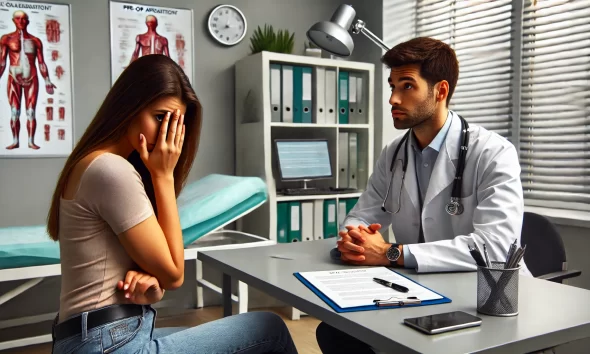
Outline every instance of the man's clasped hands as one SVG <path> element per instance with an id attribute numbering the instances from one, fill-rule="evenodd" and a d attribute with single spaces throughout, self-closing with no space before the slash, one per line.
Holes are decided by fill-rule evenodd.
<path id="1" fill-rule="evenodd" d="M 386 251 L 390 248 L 390 244 L 386 243 L 383 237 L 379 231 L 381 228 L 381 224 L 372 224 L 368 226 L 360 225 L 358 227 L 350 226 L 346 226 L 347 231 L 340 231 L 339 234 L 341 240 L 337 241 L 337 247 L 341 254 L 341 260 L 348 263 L 356 265 L 381 265 L 388 266 L 390 263 L 386 256 Z"/>

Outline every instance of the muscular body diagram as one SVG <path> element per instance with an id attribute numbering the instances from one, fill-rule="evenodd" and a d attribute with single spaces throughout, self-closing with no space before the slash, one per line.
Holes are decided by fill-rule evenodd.
<path id="1" fill-rule="evenodd" d="M 168 44 L 168 40 L 163 36 L 157 33 L 156 29 L 158 25 L 157 17 L 149 14 L 146 18 L 146 25 L 148 29 L 147 33 L 140 34 L 136 36 L 136 45 L 130 61 L 130 63 L 136 60 L 140 55 L 140 50 L 142 56 L 153 54 L 162 54 L 170 57 Z"/>
<path id="2" fill-rule="evenodd" d="M 40 149 L 34 142 L 36 127 L 35 111 L 36 107 L 39 87 L 39 81 L 37 73 L 36 60 L 39 65 L 39 70 L 45 81 L 45 87 L 48 94 L 53 94 L 56 86 L 50 82 L 48 70 L 43 57 L 43 46 L 41 40 L 27 32 L 29 21 L 28 15 L 23 11 L 16 11 L 13 15 L 13 21 L 16 27 L 14 32 L 3 35 L 0 39 L 1 56 L 0 65 L 0 78 L 6 70 L 6 59 L 9 58 L 7 92 L 11 110 L 11 118 L 10 125 L 13 138 L 13 143 L 5 148 L 10 149 L 19 148 L 20 119 L 21 103 L 22 96 L 24 96 L 27 120 L 28 147 L 32 149 Z"/>
<path id="3" fill-rule="evenodd" d="M 185 48 L 185 41 L 183 35 L 177 32 L 176 37 L 176 47 L 178 59 L 178 63 L 180 67 L 184 70 L 185 68 L 185 60 L 184 55 L 186 51 Z"/>

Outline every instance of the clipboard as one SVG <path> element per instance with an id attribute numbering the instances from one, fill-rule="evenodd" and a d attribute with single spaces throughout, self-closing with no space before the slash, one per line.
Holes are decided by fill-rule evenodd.
<path id="1" fill-rule="evenodd" d="M 307 280 L 297 272 L 293 275 L 302 282 L 307 287 L 335 311 L 338 313 L 365 311 L 402 308 L 424 306 L 448 303 L 452 302 L 451 299 L 433 290 L 422 285 L 402 274 L 386 267 L 389 270 L 427 289 L 440 296 L 440 299 L 420 301 L 422 302 L 419 304 L 406 304 L 402 306 L 381 306 L 373 305 L 361 306 L 346 308 L 342 308 L 325 295 Z"/>

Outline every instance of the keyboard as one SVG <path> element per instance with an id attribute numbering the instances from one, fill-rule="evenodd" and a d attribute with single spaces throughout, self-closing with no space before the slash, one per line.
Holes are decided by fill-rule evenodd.
<path id="1" fill-rule="evenodd" d="M 304 188 L 306 189 L 300 188 L 288 188 L 281 191 L 283 195 L 290 196 L 296 196 L 319 195 L 326 195 L 352 193 L 357 192 L 357 189 L 345 188 Z"/>

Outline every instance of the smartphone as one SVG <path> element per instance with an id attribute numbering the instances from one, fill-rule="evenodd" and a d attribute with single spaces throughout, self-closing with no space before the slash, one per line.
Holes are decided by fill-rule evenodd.
<path id="1" fill-rule="evenodd" d="M 404 323 L 409 326 L 428 334 L 435 334 L 466 328 L 473 327 L 481 325 L 482 321 L 481 318 L 472 315 L 461 311 L 455 311 L 453 312 L 443 313 L 419 317 L 404 319 Z"/>

